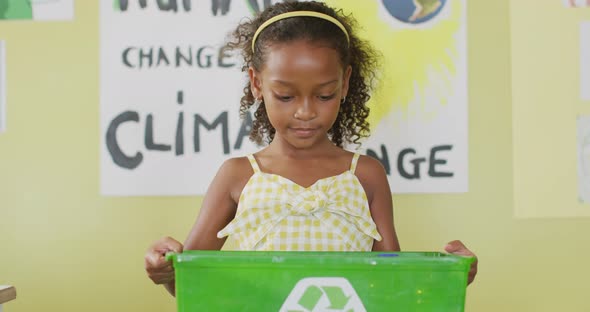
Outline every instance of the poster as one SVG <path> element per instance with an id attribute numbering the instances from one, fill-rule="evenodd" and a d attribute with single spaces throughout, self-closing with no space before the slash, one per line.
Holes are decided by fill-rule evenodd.
<path id="1" fill-rule="evenodd" d="M 259 149 L 248 140 L 249 120 L 239 120 L 238 104 L 246 78 L 240 71 L 240 58 L 221 50 L 225 37 L 242 19 L 251 17 L 259 10 L 276 1 L 235 0 L 187 1 L 117 1 L 101 0 L 100 5 L 100 128 L 101 194 L 108 196 L 182 195 L 202 195 L 224 159 L 246 155 Z M 466 0 L 412 1 L 375 0 L 367 1 L 340 0 L 327 2 L 354 14 L 362 28 L 360 35 L 369 40 L 383 55 L 383 70 L 381 82 L 370 103 L 371 137 L 357 149 L 379 159 L 386 169 L 393 193 L 421 193 L 464 192 L 468 191 L 466 16 Z"/>
<path id="2" fill-rule="evenodd" d="M 582 100 L 586 101 L 590 101 L 590 20 L 580 22 L 580 55 L 579 59 L 580 61 L 580 96 Z"/>
<path id="3" fill-rule="evenodd" d="M 451 193 L 468 191 L 468 129 L 466 23 L 466 1 L 371 1 L 361 2 L 349 0 L 332 2 L 350 8 L 365 30 L 361 35 L 369 39 L 384 56 L 383 75 L 380 86 L 369 105 L 371 109 L 370 121 L 372 125 L 372 135 L 363 146 L 368 154 L 380 159 L 388 174 L 391 188 L 393 193 Z"/>
<path id="4" fill-rule="evenodd" d="M 0 20 L 24 20 L 47 21 L 72 20 L 74 15 L 74 0 L 0 0 Z"/>
<path id="5" fill-rule="evenodd" d="M 580 202 L 586 204 L 590 204 L 590 115 L 585 116 L 579 116 L 577 119 L 577 142 L 578 170 L 578 193 Z"/>
<path id="6" fill-rule="evenodd" d="M 563 0 L 563 4 L 567 7 L 574 8 L 581 8 L 590 7 L 590 0 Z"/>
<path id="7" fill-rule="evenodd" d="M 586 137 L 588 120 L 586 116 L 590 114 L 589 102 L 584 100 L 587 75 L 585 68 L 588 56 L 586 39 L 586 23 L 590 18 L 590 10 L 584 7 L 576 8 L 558 0 L 549 1 L 523 0 L 510 2 L 511 17 L 512 79 L 512 109 L 514 201 L 515 216 L 521 218 L 573 217 L 590 216 L 590 205 L 587 201 L 587 179 L 586 175 L 587 159 Z M 576 0 L 576 5 L 583 4 Z"/>

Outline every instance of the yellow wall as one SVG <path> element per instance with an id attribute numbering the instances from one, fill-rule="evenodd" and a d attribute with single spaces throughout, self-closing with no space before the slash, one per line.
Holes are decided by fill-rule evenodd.
<path id="1" fill-rule="evenodd" d="M 0 22 L 0 38 L 7 42 L 8 114 L 8 130 L 0 136 L 0 284 L 12 284 L 17 287 L 18 299 L 5 306 L 6 312 L 57 311 L 175 311 L 174 301 L 160 288 L 152 285 L 143 273 L 143 254 L 150 242 L 165 234 L 184 239 L 197 213 L 201 198 L 107 198 L 99 196 L 98 2 L 77 1 L 75 22 L 62 23 Z M 590 219 L 514 219 L 513 206 L 509 8 L 508 0 L 492 1 L 475 0 L 468 3 L 469 93 L 469 150 L 470 190 L 467 194 L 441 195 L 412 195 L 394 196 L 397 226 L 403 248 L 414 250 L 438 250 L 449 240 L 461 238 L 479 255 L 481 263 L 477 282 L 468 288 L 467 311 L 590 311 L 588 296 Z M 538 195 L 551 197 L 550 193 Z"/>

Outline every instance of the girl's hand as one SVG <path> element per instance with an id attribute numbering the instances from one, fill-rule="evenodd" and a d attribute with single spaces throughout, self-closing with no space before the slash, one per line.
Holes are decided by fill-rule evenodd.
<path id="1" fill-rule="evenodd" d="M 166 253 L 171 252 L 181 253 L 183 249 L 183 245 L 174 239 L 169 237 L 164 237 L 152 244 L 152 246 L 147 251 L 145 257 L 145 269 L 149 278 L 156 284 L 167 284 L 174 281 L 174 270 L 172 264 L 165 259 Z"/>
<path id="2" fill-rule="evenodd" d="M 446 252 L 457 255 L 475 257 L 475 261 L 472 264 L 469 272 L 468 279 L 468 285 L 473 282 L 477 273 L 478 261 L 477 256 L 466 247 L 462 242 L 458 240 L 453 241 L 448 243 L 444 248 Z"/>

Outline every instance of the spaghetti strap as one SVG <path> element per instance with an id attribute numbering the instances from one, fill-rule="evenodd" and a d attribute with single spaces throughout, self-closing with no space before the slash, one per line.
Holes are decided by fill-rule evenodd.
<path id="1" fill-rule="evenodd" d="M 261 172 L 259 167 L 256 160 L 252 154 L 248 154 L 247 157 L 251 165 L 254 172 L 255 173 Z"/>
<path id="2" fill-rule="evenodd" d="M 358 160 L 360 156 L 360 154 L 359 153 L 355 153 L 353 156 L 350 168 L 350 170 L 354 175 L 357 166 Z"/>

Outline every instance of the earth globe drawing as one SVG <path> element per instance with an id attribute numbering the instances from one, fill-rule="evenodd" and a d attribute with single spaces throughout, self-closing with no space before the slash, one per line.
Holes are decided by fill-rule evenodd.
<path id="1" fill-rule="evenodd" d="M 391 16 L 402 22 L 412 24 L 420 24 L 429 21 L 438 15 L 448 0 L 382 0 L 383 4 Z"/>

